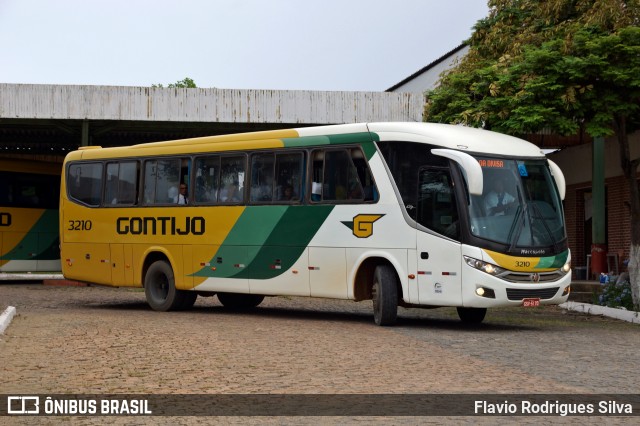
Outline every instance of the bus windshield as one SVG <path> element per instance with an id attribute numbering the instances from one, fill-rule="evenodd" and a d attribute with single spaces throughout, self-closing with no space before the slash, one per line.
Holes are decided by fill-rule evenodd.
<path id="1" fill-rule="evenodd" d="M 476 156 L 483 170 L 484 188 L 482 196 L 471 196 L 468 208 L 470 219 L 470 231 L 474 236 L 510 246 L 510 251 L 515 248 L 519 249 L 549 247 L 563 242 L 565 238 L 563 214 L 559 195 L 545 159 L 521 160 Z"/>

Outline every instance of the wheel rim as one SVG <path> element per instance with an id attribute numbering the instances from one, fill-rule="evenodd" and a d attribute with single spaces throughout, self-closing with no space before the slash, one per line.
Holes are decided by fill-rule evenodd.
<path id="1" fill-rule="evenodd" d="M 167 300 L 169 289 L 169 285 L 167 277 L 163 274 L 157 274 L 153 277 L 151 290 L 153 298 L 159 302 L 163 302 Z"/>

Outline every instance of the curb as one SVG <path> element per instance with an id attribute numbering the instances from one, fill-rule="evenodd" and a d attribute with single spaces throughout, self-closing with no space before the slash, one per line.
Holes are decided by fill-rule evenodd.
<path id="1" fill-rule="evenodd" d="M 16 313 L 16 308 L 12 306 L 9 306 L 0 316 L 0 334 L 4 334 L 4 332 L 11 322 Z"/>
<path id="2" fill-rule="evenodd" d="M 566 302 L 558 306 L 564 309 L 580 312 L 592 315 L 599 315 L 629 322 L 636 324 L 640 324 L 640 316 L 638 312 L 623 310 L 625 309 L 620 309 L 576 302 Z"/>
<path id="3" fill-rule="evenodd" d="M 0 281 L 9 280 L 37 280 L 35 281 L 44 280 L 56 280 L 65 278 L 61 273 L 29 273 L 7 272 L 9 273 L 2 272 L 0 275 Z"/>

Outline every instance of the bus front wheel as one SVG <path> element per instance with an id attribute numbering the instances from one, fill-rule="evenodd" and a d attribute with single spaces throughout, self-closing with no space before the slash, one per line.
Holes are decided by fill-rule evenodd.
<path id="1" fill-rule="evenodd" d="M 396 321 L 397 317 L 398 297 L 397 288 L 398 284 L 398 280 L 394 270 L 388 265 L 380 265 L 376 267 L 374 274 L 374 280 L 372 290 L 372 295 L 375 324 L 380 326 L 393 325 Z"/>
<path id="2" fill-rule="evenodd" d="M 191 291 L 177 290 L 175 287 L 174 273 L 170 265 L 165 261 L 160 260 L 153 263 L 147 271 L 144 282 L 145 290 L 145 294 L 147 302 L 153 310 L 160 311 L 181 310 L 191 308 L 195 302 L 197 294 Z"/>
<path id="3" fill-rule="evenodd" d="M 458 307 L 457 312 L 460 319 L 463 323 L 472 324 L 480 324 L 484 320 L 487 310 L 486 308 L 470 308 Z"/>

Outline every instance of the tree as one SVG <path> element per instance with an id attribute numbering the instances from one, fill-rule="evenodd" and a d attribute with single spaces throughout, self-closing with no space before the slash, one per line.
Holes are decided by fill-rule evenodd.
<path id="1" fill-rule="evenodd" d="M 477 23 L 469 43 L 470 53 L 455 67 L 442 77 L 439 87 L 427 93 L 428 101 L 425 107 L 425 120 L 479 126 L 514 135 L 526 135 L 546 128 L 563 135 L 570 135 L 582 131 L 594 137 L 615 135 L 620 149 L 620 164 L 630 189 L 631 226 L 632 230 L 629 270 L 634 304 L 640 305 L 640 191 L 637 176 L 640 159 L 631 159 L 628 135 L 640 127 L 640 0 L 631 0 L 491 0 L 489 16 Z"/>
<path id="2" fill-rule="evenodd" d="M 187 77 L 182 80 L 178 81 L 175 83 L 168 84 L 167 88 L 195 88 L 197 87 L 193 79 Z M 161 84 L 153 84 L 152 87 L 156 88 L 160 88 L 165 87 Z"/>

